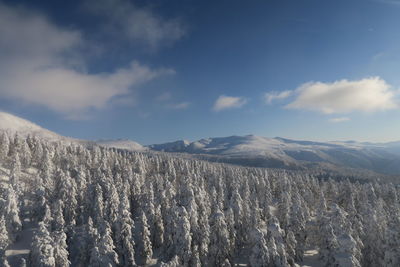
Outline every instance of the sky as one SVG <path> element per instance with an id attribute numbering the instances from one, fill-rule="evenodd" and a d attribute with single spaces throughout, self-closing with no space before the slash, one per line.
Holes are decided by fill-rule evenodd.
<path id="1" fill-rule="evenodd" d="M 261 136 L 324 141 L 343 140 L 378 141 L 400 140 L 400 19 L 400 0 L 275 0 L 222 0 L 216 1 L 196 0 L 86 0 L 78 1 L 0 0 L 0 110 L 25 118 L 62 135 L 86 139 L 131 139 L 143 144 L 160 143 L 182 139 L 195 140 L 202 138 L 252 134 Z"/>

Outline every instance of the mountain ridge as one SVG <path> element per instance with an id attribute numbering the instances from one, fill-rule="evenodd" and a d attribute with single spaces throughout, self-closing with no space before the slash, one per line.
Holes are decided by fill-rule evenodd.
<path id="1" fill-rule="evenodd" d="M 400 142 L 377 143 L 350 141 L 337 141 L 327 142 L 300 140 L 295 140 L 279 137 L 270 138 L 253 135 L 205 138 L 194 141 L 180 140 L 164 143 L 144 146 L 134 141 L 126 139 L 106 140 L 89 141 L 65 137 L 41 127 L 36 124 L 8 113 L 0 112 L 0 130 L 6 131 L 24 136 L 31 135 L 47 139 L 51 141 L 61 141 L 76 142 L 82 144 L 93 145 L 124 150 L 142 152 L 163 152 L 184 154 L 190 157 L 199 158 L 210 161 L 222 162 L 254 167 L 267 167 L 292 169 L 325 168 L 333 169 L 338 168 L 351 168 L 376 172 L 391 175 L 400 175 Z"/>

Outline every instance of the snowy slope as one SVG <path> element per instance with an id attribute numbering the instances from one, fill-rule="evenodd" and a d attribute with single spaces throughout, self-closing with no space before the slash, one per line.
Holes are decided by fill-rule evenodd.
<path id="1" fill-rule="evenodd" d="M 208 138 L 192 142 L 183 140 L 162 144 L 143 146 L 136 142 L 129 140 L 102 140 L 93 142 L 65 137 L 43 128 L 29 121 L 4 112 L 0 112 L 0 131 L 17 132 L 22 136 L 32 135 L 52 141 L 77 142 L 90 145 L 96 144 L 100 146 L 135 151 L 159 151 L 185 153 L 187 157 L 193 157 L 213 161 L 230 163 L 249 166 L 262 167 L 287 168 L 291 169 L 302 168 L 334 168 L 341 167 L 372 171 L 387 174 L 400 174 L 400 142 L 383 143 L 379 144 L 350 141 L 346 142 L 324 142 L 300 141 L 281 138 L 269 138 L 252 135 Z"/>
<path id="2" fill-rule="evenodd" d="M 205 159 L 258 167 L 268 167 L 291 168 L 314 166 L 324 168 L 328 165 L 349 168 L 364 169 L 381 173 L 390 174 L 400 174 L 400 146 L 398 142 L 382 144 L 364 143 L 351 141 L 347 142 L 323 142 L 301 141 L 287 139 L 278 137 L 274 138 L 269 138 L 250 135 L 245 136 L 235 136 L 203 139 L 193 142 L 183 141 L 179 141 L 163 144 L 149 145 L 150 149 L 158 151 L 186 153 L 197 155 L 201 155 Z"/>
<path id="3" fill-rule="evenodd" d="M 124 149 L 132 151 L 144 151 L 149 150 L 138 143 L 130 140 L 124 140 L 120 139 L 116 140 L 100 140 L 95 142 L 84 140 L 71 138 L 63 136 L 48 130 L 34 123 L 6 112 L 0 112 L 0 131 L 5 131 L 11 134 L 18 133 L 19 136 L 25 137 L 29 135 L 34 136 L 51 141 L 76 142 L 82 144 L 87 144 L 91 145 L 96 144 L 100 146 L 111 148 Z"/>
<path id="4" fill-rule="evenodd" d="M 53 132 L 43 128 L 29 121 L 8 113 L 4 112 L 0 112 L 0 130 L 6 131 L 13 134 L 17 133 L 21 136 L 25 137 L 29 135 L 47 139 L 50 140 L 67 140 L 65 139 L 73 140 L 68 138 L 61 136 Z"/>
<path id="5" fill-rule="evenodd" d="M 154 150 L 169 152 L 178 152 L 210 154 L 227 155 L 269 155 L 284 156 L 284 150 L 304 151 L 305 150 L 314 151 L 318 149 L 337 147 L 341 145 L 334 143 L 322 143 L 303 141 L 296 141 L 280 138 L 269 138 L 250 135 L 245 136 L 238 136 L 222 137 L 202 139 L 197 141 L 191 142 L 184 140 L 169 143 L 150 145 L 149 147 Z"/>
<path id="6" fill-rule="evenodd" d="M 100 146 L 111 148 L 122 149 L 124 149 L 132 151 L 145 151 L 149 149 L 136 142 L 130 140 L 124 139 L 119 139 L 117 140 L 100 140 L 96 141 L 96 145 L 97 144 Z"/>
<path id="7" fill-rule="evenodd" d="M 193 142 L 183 141 L 179 141 L 163 144 L 150 145 L 149 148 L 157 151 L 174 152 L 202 154 L 208 154 L 232 156 L 266 156 L 290 158 L 294 158 L 299 157 L 299 161 L 303 157 L 311 156 L 313 153 L 315 158 L 324 156 L 320 152 L 338 149 L 345 150 L 361 150 L 368 147 L 362 143 L 330 142 L 326 142 L 298 141 L 281 138 L 270 138 L 251 135 L 245 136 L 236 136 L 212 138 L 203 139 Z M 377 145 L 369 145 L 372 147 L 377 148 Z M 299 155 L 294 155 L 299 152 Z"/>

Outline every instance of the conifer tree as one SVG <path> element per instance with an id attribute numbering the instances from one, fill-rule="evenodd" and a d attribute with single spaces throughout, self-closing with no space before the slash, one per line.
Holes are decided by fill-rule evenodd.
<path id="1" fill-rule="evenodd" d="M 116 267 L 119 263 L 118 256 L 114 249 L 115 249 L 114 243 L 111 237 L 111 231 L 110 227 L 107 222 L 103 220 L 100 223 L 100 231 L 99 235 L 96 239 L 94 246 L 91 252 L 90 261 L 89 266 L 93 267 L 102 266 Z"/>
<path id="2" fill-rule="evenodd" d="M 58 230 L 53 233 L 53 237 L 54 243 L 53 242 L 54 252 L 55 266 L 58 267 L 66 267 L 70 266 L 69 255 L 67 243 L 66 241 L 67 237 L 65 233 L 61 230 Z"/>
<path id="3" fill-rule="evenodd" d="M 13 242 L 17 239 L 18 235 L 22 228 L 22 224 L 20 218 L 20 211 L 19 209 L 17 196 L 13 188 L 14 187 L 8 187 L 6 193 L 6 198 L 4 210 L 5 217 L 4 217 L 8 234 L 11 241 Z"/>
<path id="4" fill-rule="evenodd" d="M 2 164 L 3 165 L 7 157 L 9 149 L 10 141 L 9 143 L 9 138 L 6 132 L 2 132 L 0 136 L 0 161 Z"/>
<path id="5" fill-rule="evenodd" d="M 211 226 L 209 255 L 210 265 L 213 266 L 218 266 L 222 264 L 225 260 L 229 256 L 231 248 L 231 244 L 229 238 L 229 234 L 223 213 L 218 210 L 212 217 Z"/>
<path id="6" fill-rule="evenodd" d="M 400 266 L 400 219 L 399 217 L 398 210 L 394 210 L 398 212 L 394 212 L 390 215 L 388 226 L 386 230 L 386 237 L 387 243 L 385 247 L 384 262 L 384 266 L 391 267 Z"/>
<path id="7" fill-rule="evenodd" d="M 10 173 L 10 184 L 19 198 L 22 193 L 21 184 L 20 178 L 21 174 L 21 164 L 19 154 L 17 151 L 16 153 L 14 153 L 11 164 Z"/>
<path id="8" fill-rule="evenodd" d="M 143 264 L 148 264 L 151 259 L 153 255 L 152 246 L 150 238 L 150 234 L 149 227 L 148 225 L 146 216 L 144 212 L 141 212 L 139 219 L 140 229 L 140 238 L 139 249 L 138 247 L 140 257 Z"/>
<path id="9" fill-rule="evenodd" d="M 191 258 L 191 244 L 192 240 L 190 232 L 190 228 L 189 217 L 184 207 L 176 207 L 175 214 L 176 219 L 177 217 L 176 227 L 176 231 L 174 235 L 174 241 L 176 252 L 182 262 L 182 266 L 189 266 Z"/>
<path id="10" fill-rule="evenodd" d="M 57 200 L 54 204 L 52 210 L 52 217 L 51 215 L 52 221 L 52 227 L 51 227 L 53 231 L 64 231 L 65 222 L 64 218 L 63 211 L 64 204 L 62 200 Z"/>
<path id="11" fill-rule="evenodd" d="M 55 267 L 56 265 L 54 254 L 54 243 L 52 238 L 46 226 L 43 222 L 39 222 L 38 230 L 35 234 L 33 239 L 32 246 L 30 254 L 30 262 L 32 266 L 49 267 Z"/>
<path id="12" fill-rule="evenodd" d="M 319 252 L 321 260 L 323 260 L 325 266 L 329 267 L 333 267 L 338 265 L 338 263 L 336 257 L 336 253 L 339 246 L 336 236 L 330 223 L 328 223 L 323 226 L 321 226 L 320 233 L 321 233 L 320 246 L 320 250 Z"/>
<path id="13" fill-rule="evenodd" d="M 253 233 L 252 236 L 252 241 L 253 245 L 251 250 L 250 259 L 249 259 L 251 267 L 265 267 L 269 266 L 270 260 L 269 256 L 270 258 L 269 252 L 264 235 L 261 231 L 256 229 Z"/>
<path id="14" fill-rule="evenodd" d="M 0 260 L 4 260 L 5 258 L 5 253 L 6 249 L 10 242 L 10 239 L 9 239 L 7 230 L 4 217 L 0 217 Z"/>
<path id="15" fill-rule="evenodd" d="M 134 248 L 135 244 L 133 238 L 134 222 L 131 217 L 128 201 L 125 195 L 121 195 L 121 200 L 119 206 L 119 210 L 116 225 L 116 251 L 118 252 L 120 265 L 125 267 L 132 266 L 136 266 L 135 259 L 135 252 Z"/>

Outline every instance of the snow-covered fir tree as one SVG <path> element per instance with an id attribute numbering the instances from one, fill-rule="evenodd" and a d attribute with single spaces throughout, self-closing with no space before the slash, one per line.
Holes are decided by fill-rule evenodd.
<path id="1" fill-rule="evenodd" d="M 8 264 L 4 253 L 12 243 L 17 241 L 24 227 L 32 227 L 34 234 L 27 266 L 63 267 L 68 266 L 143 266 L 147 265 L 164 266 L 234 266 L 239 263 L 249 266 L 300 266 L 308 251 L 314 251 L 322 266 L 386 266 L 393 267 L 399 265 L 400 227 L 400 189 L 398 185 L 387 183 L 360 182 L 349 179 L 330 179 L 328 174 L 320 175 L 304 171 L 294 171 L 240 167 L 172 156 L 166 153 L 132 152 L 96 147 L 89 147 L 76 143 L 50 142 L 31 136 L 25 138 L 4 132 L 0 134 L 0 248 L 2 265 Z"/>

